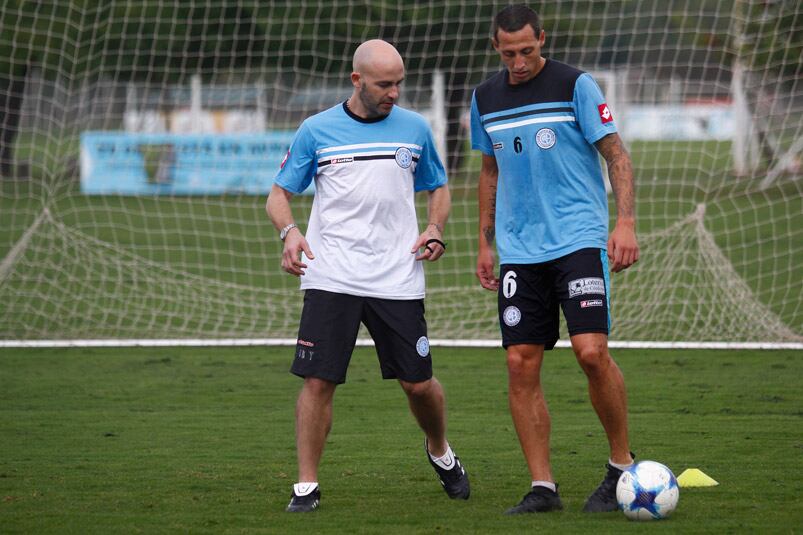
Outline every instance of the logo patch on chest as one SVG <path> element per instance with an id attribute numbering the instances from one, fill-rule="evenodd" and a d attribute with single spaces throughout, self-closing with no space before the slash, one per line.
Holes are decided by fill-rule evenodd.
<path id="1" fill-rule="evenodd" d="M 535 137 L 537 145 L 542 149 L 549 149 L 555 145 L 556 141 L 556 134 L 552 129 L 548 128 L 542 128 L 536 133 Z"/>
<path id="2" fill-rule="evenodd" d="M 405 169 L 409 168 L 412 163 L 413 159 L 412 153 L 410 149 L 406 147 L 399 147 L 395 153 L 395 161 L 400 167 Z"/>

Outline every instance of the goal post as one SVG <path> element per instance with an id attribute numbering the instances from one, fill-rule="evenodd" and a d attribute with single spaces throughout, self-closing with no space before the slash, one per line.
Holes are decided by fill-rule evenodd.
<path id="1" fill-rule="evenodd" d="M 395 44 L 407 66 L 400 103 L 429 119 L 449 174 L 453 205 L 446 231 L 449 250 L 438 262 L 426 264 L 429 337 L 443 344 L 497 345 L 499 337 L 495 298 L 475 281 L 479 155 L 469 149 L 468 112 L 473 88 L 503 66 L 490 44 L 491 19 L 507 2 L 464 0 L 394 3 L 378 0 L 326 0 L 307 2 L 240 0 L 9 2 L 0 7 L 0 344 L 58 344 L 287 343 L 296 336 L 302 298 L 296 279 L 280 271 L 281 244 L 264 211 L 265 197 L 297 127 L 307 117 L 341 102 L 351 94 L 351 56 L 360 42 L 377 37 Z M 612 275 L 612 345 L 655 347 L 802 347 L 803 341 L 803 90 L 800 60 L 803 6 L 791 0 L 610 1 L 600 2 L 546 0 L 537 4 L 547 34 L 543 54 L 591 73 L 602 88 L 634 164 L 641 259 L 632 269 Z M 292 200 L 295 217 L 305 229 L 313 197 L 301 194 Z M 423 227 L 427 196 L 416 199 Z"/>

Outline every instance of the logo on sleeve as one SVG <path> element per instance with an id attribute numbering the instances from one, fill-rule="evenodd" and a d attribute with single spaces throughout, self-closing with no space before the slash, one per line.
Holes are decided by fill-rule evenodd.
<path id="1" fill-rule="evenodd" d="M 600 117 L 602 124 L 606 124 L 613 121 L 612 113 L 606 103 L 598 105 L 598 109 Z"/>
<path id="2" fill-rule="evenodd" d="M 290 151 L 289 148 L 283 159 L 280 165 L 280 169 L 282 169 L 285 165 L 288 159 L 290 154 Z"/>

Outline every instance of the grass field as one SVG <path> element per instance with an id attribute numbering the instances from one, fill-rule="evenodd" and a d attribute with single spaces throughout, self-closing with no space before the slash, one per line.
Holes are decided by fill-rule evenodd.
<path id="1" fill-rule="evenodd" d="M 566 509 L 559 513 L 511 518 L 501 515 L 527 491 L 528 477 L 507 410 L 504 356 L 501 349 L 433 349 L 436 371 L 447 392 L 451 441 L 472 475 L 472 497 L 467 503 L 448 501 L 423 455 L 422 437 L 406 407 L 403 391 L 393 382 L 382 382 L 371 347 L 356 350 L 347 382 L 335 397 L 335 421 L 319 474 L 323 493 L 321 510 L 311 515 L 297 516 L 283 513 L 295 475 L 293 407 L 300 381 L 288 373 L 290 348 L 138 349 L 0 350 L 0 531 L 4 533 L 512 533 L 530 531 L 572 533 L 797 533 L 803 525 L 803 388 L 803 351 L 620 351 L 615 355 L 628 381 L 632 448 L 640 458 L 662 461 L 678 474 L 687 467 L 699 468 L 721 483 L 716 488 L 682 489 L 678 509 L 669 520 L 646 525 L 630 522 L 618 513 L 590 517 L 580 512 L 584 499 L 601 479 L 606 455 L 604 435 L 587 400 L 583 376 L 567 349 L 549 353 L 543 376 L 553 418 L 553 464 Z"/>

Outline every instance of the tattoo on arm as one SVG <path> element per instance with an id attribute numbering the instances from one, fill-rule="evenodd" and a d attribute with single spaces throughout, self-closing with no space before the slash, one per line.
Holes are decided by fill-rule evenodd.
<path id="1" fill-rule="evenodd" d="M 489 206 L 488 213 L 489 221 L 487 226 L 483 227 L 482 232 L 488 244 L 492 245 L 495 238 L 495 215 L 496 199 L 497 187 L 494 183 L 489 189 L 489 193 L 487 201 Z"/>
<path id="2" fill-rule="evenodd" d="M 493 244 L 495 237 L 495 231 L 494 227 L 490 226 L 489 227 L 485 227 L 482 229 L 484 237 L 489 245 Z"/>
<path id="3" fill-rule="evenodd" d="M 609 177 L 616 201 L 617 217 L 622 218 L 635 218 L 634 207 L 635 202 L 633 170 L 630 157 L 621 140 L 617 134 L 609 134 L 595 143 L 607 163 Z"/>

